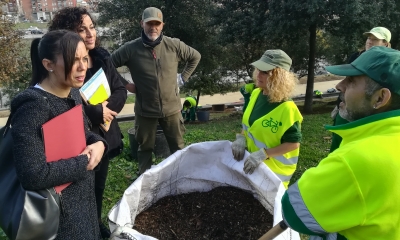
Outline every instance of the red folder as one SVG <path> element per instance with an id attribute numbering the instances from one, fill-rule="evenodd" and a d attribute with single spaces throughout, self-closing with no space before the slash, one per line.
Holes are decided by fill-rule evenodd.
<path id="1" fill-rule="evenodd" d="M 78 105 L 64 113 L 59 115 L 42 125 L 42 129 L 45 152 L 47 162 L 51 162 L 78 156 L 86 147 L 86 140 L 84 128 L 82 105 Z M 71 183 L 67 183 L 54 188 L 58 194 Z"/>

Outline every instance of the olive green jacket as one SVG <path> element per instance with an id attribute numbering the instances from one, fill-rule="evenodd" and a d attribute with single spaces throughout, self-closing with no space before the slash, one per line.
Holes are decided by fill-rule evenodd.
<path id="1" fill-rule="evenodd" d="M 113 62 L 116 67 L 125 66 L 129 68 L 136 90 L 135 113 L 145 117 L 152 117 L 159 118 L 169 116 L 181 111 L 181 105 L 177 82 L 178 61 L 183 61 L 187 63 L 181 74 L 184 81 L 188 80 L 195 69 L 200 60 L 201 56 L 199 52 L 176 38 L 172 38 L 164 36 L 161 43 L 153 48 L 143 43 L 142 38 L 138 38 L 132 41 L 128 42 L 112 53 L 112 58 Z M 124 85 L 128 84 L 127 80 Z"/>

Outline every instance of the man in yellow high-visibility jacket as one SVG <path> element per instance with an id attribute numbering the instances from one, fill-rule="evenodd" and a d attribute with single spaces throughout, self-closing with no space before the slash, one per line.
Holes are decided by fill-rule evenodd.
<path id="1" fill-rule="evenodd" d="M 343 138 L 341 145 L 320 162 L 318 166 L 305 171 L 301 178 L 288 189 L 282 199 L 282 207 L 283 219 L 289 227 L 299 232 L 311 235 L 311 239 L 336 239 L 361 240 L 368 239 L 379 240 L 400 239 L 400 162 L 398 149 L 400 144 L 400 52 L 386 47 L 376 46 L 365 52 L 350 64 L 326 67 L 327 71 L 334 74 L 347 77 L 335 86 L 341 93 L 342 102 L 339 107 L 339 113 L 341 117 L 349 121 L 349 123 L 336 126 L 330 126 L 326 128 L 339 135 Z"/>
<path id="2" fill-rule="evenodd" d="M 366 37 L 365 47 L 363 50 L 355 52 L 356 53 L 351 54 L 346 63 L 352 63 L 356 59 L 362 54 L 374 46 L 380 46 L 391 47 L 390 41 L 391 39 L 391 32 L 387 28 L 383 27 L 373 27 L 369 32 L 365 32 L 362 34 Z M 333 125 L 339 125 L 344 124 L 349 122 L 342 118 L 338 112 L 339 105 L 341 101 L 339 97 L 336 104 L 334 109 L 331 114 L 333 121 Z M 332 152 L 339 147 L 342 140 L 340 136 L 335 133 L 332 133 L 332 139 L 331 143 L 330 152 Z"/>

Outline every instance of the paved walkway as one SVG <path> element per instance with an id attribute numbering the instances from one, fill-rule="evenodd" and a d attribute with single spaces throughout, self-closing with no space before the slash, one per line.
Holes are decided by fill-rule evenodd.
<path id="1" fill-rule="evenodd" d="M 203 106 L 206 105 L 219 104 L 223 104 L 239 102 L 243 102 L 243 97 L 239 91 L 225 94 L 220 94 L 200 96 L 199 104 Z M 314 90 L 318 90 L 324 93 L 331 88 L 335 88 L 336 84 L 342 80 L 333 80 L 335 81 L 318 82 L 314 83 Z M 134 114 L 133 110 L 134 108 L 134 104 L 126 104 L 120 113 L 121 116 Z M 297 85 L 295 90 L 293 96 L 304 96 L 306 91 L 306 84 Z M 181 98 L 181 103 L 183 104 L 185 98 Z"/>
<path id="2" fill-rule="evenodd" d="M 217 94 L 210 96 L 211 95 L 200 96 L 199 104 L 203 106 L 205 105 L 220 104 L 225 104 L 239 102 L 243 102 L 243 97 L 239 91 L 238 92 L 228 93 L 223 95 L 221 94 Z M 318 82 L 314 83 L 314 90 L 318 90 L 324 93 L 331 88 L 335 88 L 336 84 L 341 80 L 333 80 L 335 81 Z M 134 115 L 134 104 L 126 104 L 122 110 L 118 116 L 130 115 Z M 304 96 L 306 91 L 306 83 L 297 85 L 293 96 Z M 7 117 L 3 118 L 0 118 L 0 126 L 4 126 L 7 121 Z M 185 98 L 181 98 L 182 105 Z"/>

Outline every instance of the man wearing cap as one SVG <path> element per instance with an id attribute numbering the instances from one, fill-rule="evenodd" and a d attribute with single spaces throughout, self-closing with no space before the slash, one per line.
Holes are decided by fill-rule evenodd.
<path id="1" fill-rule="evenodd" d="M 235 159 L 239 161 L 243 159 L 246 147 L 251 154 L 246 159 L 244 165 L 244 172 L 251 175 L 259 165 L 263 162 L 280 178 L 286 188 L 296 167 L 299 154 L 299 148 L 301 140 L 301 123 L 303 119 L 296 105 L 290 98 L 294 89 L 297 79 L 290 71 L 292 60 L 284 51 L 278 49 L 276 50 L 267 50 L 259 60 L 251 64 L 257 69 L 256 84 L 258 88 L 254 89 L 251 95 L 250 100 L 242 120 L 242 133 L 236 135 L 236 139 L 232 144 L 232 152 Z"/>
<path id="2" fill-rule="evenodd" d="M 340 76 L 347 76 L 335 87 L 341 91 L 341 100 L 339 114 L 350 123 L 337 126 L 328 126 L 327 129 L 340 135 L 343 139 L 341 146 L 321 161 L 317 167 L 307 170 L 298 181 L 289 187 L 282 199 L 282 208 L 283 218 L 289 227 L 299 232 L 311 235 L 313 239 L 400 239 L 400 165 L 398 148 L 400 144 L 400 52 L 389 48 L 380 46 L 371 48 L 350 64 L 325 67 L 327 71 Z"/>
<path id="3" fill-rule="evenodd" d="M 177 80 L 177 75 L 178 63 L 181 61 L 187 63 L 181 74 L 183 81 L 187 81 L 195 69 L 201 58 L 200 53 L 176 38 L 171 38 L 163 35 L 162 30 L 164 25 L 162 12 L 158 8 L 152 7 L 144 9 L 142 16 L 141 25 L 143 29 L 141 37 L 126 43 L 117 50 L 113 52 L 112 57 L 113 62 L 116 67 L 125 66 L 129 68 L 134 84 L 128 82 L 124 82 L 128 90 L 136 93 L 135 112 L 135 136 L 139 145 L 138 150 L 139 174 L 152 167 L 152 154 L 155 142 L 157 123 L 161 126 L 168 143 L 171 153 L 184 148 L 183 135 L 185 130 L 181 112 L 181 104 Z"/>
<path id="4" fill-rule="evenodd" d="M 363 35 L 367 37 L 364 50 L 357 52 L 351 55 L 346 63 L 351 63 L 360 56 L 360 55 L 374 46 L 384 46 L 390 48 L 391 32 L 387 28 L 383 27 L 373 27 L 369 32 L 365 32 Z M 338 113 L 339 105 L 341 100 L 339 96 L 335 109 L 332 111 L 333 125 L 339 125 L 344 124 L 349 122 L 342 118 Z M 332 140 L 331 144 L 330 151 L 331 152 L 338 148 L 342 140 L 340 136 L 334 133 L 332 135 Z"/>

